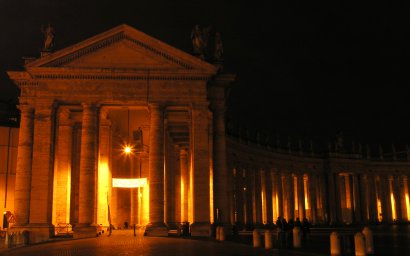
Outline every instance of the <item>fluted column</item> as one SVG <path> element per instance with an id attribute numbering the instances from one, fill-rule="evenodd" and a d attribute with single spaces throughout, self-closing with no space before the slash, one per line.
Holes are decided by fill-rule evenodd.
<path id="1" fill-rule="evenodd" d="M 33 107 L 28 105 L 18 105 L 21 113 L 19 136 L 18 153 L 17 157 L 16 176 L 14 198 L 14 209 L 16 221 L 15 226 L 22 226 L 29 223 L 30 201 L 32 166 L 33 135 L 34 113 Z"/>
<path id="2" fill-rule="evenodd" d="M 51 194 L 53 182 L 52 181 L 53 174 L 52 173 L 53 165 L 52 167 L 54 140 L 54 129 L 53 125 L 54 113 L 54 105 L 50 102 L 41 102 L 35 109 L 34 133 L 33 150 L 32 175 L 30 207 L 30 224 L 46 227 L 51 226 L 52 216 L 52 194 Z"/>
<path id="3" fill-rule="evenodd" d="M 96 124 L 97 116 L 97 108 L 94 104 L 86 103 L 82 104 L 83 108 L 82 120 L 81 137 L 80 173 L 79 198 L 79 223 L 77 226 L 87 227 L 95 224 L 95 188 L 96 168 L 95 163 L 96 151 L 96 140 L 97 128 Z"/>
<path id="4" fill-rule="evenodd" d="M 149 214 L 150 224 L 154 226 L 157 225 L 164 225 L 164 122 L 163 107 L 157 104 L 150 104 L 150 137 L 149 160 L 149 187 L 150 191 L 149 202 Z"/>
<path id="5" fill-rule="evenodd" d="M 57 145 L 55 162 L 54 179 L 53 215 L 53 224 L 63 224 L 70 223 L 70 206 L 71 184 L 71 179 L 72 135 L 73 132 L 72 127 L 73 123 L 70 119 L 70 111 L 67 109 L 60 109 L 58 122 Z"/>

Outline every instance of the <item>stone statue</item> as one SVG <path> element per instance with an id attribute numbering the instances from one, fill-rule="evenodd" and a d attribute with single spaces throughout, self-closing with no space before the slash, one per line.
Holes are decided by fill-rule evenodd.
<path id="1" fill-rule="evenodd" d="M 192 31 L 191 34 L 191 38 L 193 46 L 193 52 L 196 54 L 203 54 L 204 48 L 204 42 L 201 27 L 200 29 L 199 25 L 196 25 Z"/>
<path id="2" fill-rule="evenodd" d="M 193 48 L 193 50 L 194 54 L 198 55 L 203 59 L 205 59 L 205 53 L 210 35 L 211 29 L 211 27 L 206 27 L 208 28 L 201 29 L 199 25 L 196 25 L 192 31 L 191 33 L 191 37 Z"/>
<path id="3" fill-rule="evenodd" d="M 221 37 L 221 34 L 218 32 L 216 32 L 215 35 L 215 41 L 214 58 L 215 60 L 220 61 L 222 60 L 223 50 L 223 45 Z"/>
<path id="4" fill-rule="evenodd" d="M 49 24 L 48 23 L 48 27 L 44 28 L 43 26 L 41 30 L 44 35 L 44 41 L 43 50 L 50 50 L 53 48 L 54 44 L 54 36 L 55 38 L 54 32 L 54 28 Z"/>
<path id="5" fill-rule="evenodd" d="M 337 131 L 335 142 L 335 151 L 341 153 L 345 152 L 344 151 L 344 146 L 343 135 L 341 131 L 339 131 L 338 133 Z"/>

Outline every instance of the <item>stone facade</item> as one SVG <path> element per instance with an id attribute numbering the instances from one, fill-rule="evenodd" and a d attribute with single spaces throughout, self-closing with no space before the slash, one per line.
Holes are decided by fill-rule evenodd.
<path id="1" fill-rule="evenodd" d="M 223 223 L 228 233 L 232 224 L 268 224 L 282 216 L 288 219 L 307 218 L 314 223 L 355 222 L 409 220 L 408 178 L 410 165 L 407 161 L 377 162 L 359 158 L 306 155 L 271 151 L 227 136 L 225 128 L 225 111 L 226 91 L 236 76 L 220 72 L 219 65 L 212 65 L 198 58 L 183 52 L 126 25 L 122 25 L 77 44 L 26 63 L 24 71 L 9 71 L 9 76 L 21 89 L 19 104 L 21 113 L 13 208 L 16 220 L 12 228 L 17 231 L 29 230 L 31 243 L 42 242 L 64 231 L 78 237 L 93 237 L 101 227 L 126 228 L 127 224 L 146 226 L 147 235 L 164 236 L 168 234 L 168 230 L 182 222 L 189 222 L 193 236 L 210 236 L 212 223 Z M 113 186 L 113 179 L 147 179 L 139 187 Z M 129 155 L 123 152 L 124 145 L 132 147 Z"/>

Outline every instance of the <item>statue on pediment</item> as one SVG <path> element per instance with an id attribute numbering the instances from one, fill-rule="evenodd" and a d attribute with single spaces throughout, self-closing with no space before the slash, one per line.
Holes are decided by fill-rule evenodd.
<path id="1" fill-rule="evenodd" d="M 50 49 L 51 51 L 54 45 L 54 39 L 55 35 L 54 33 L 54 29 L 49 23 L 48 26 L 46 28 L 42 27 L 41 30 L 44 35 L 44 39 L 43 50 L 49 51 Z"/>
<path id="2" fill-rule="evenodd" d="M 209 27 L 202 29 L 201 29 L 199 25 L 196 25 L 192 31 L 191 33 L 191 37 L 193 48 L 193 52 L 198 55 L 202 58 L 204 59 L 205 57 L 205 52 L 208 42 L 211 28 Z"/>
<path id="3" fill-rule="evenodd" d="M 224 59 L 222 57 L 223 55 L 223 45 L 221 37 L 221 34 L 218 32 L 216 32 L 215 35 L 215 43 L 214 54 L 214 58 L 216 61 L 220 61 Z"/>

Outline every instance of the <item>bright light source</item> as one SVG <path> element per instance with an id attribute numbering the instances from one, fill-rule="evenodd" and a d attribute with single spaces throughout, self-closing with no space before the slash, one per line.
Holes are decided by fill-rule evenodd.
<path id="1" fill-rule="evenodd" d="M 144 187 L 147 183 L 147 178 L 131 179 L 125 179 L 113 178 L 112 181 L 112 187 L 129 188 L 133 188 Z"/>
<path id="2" fill-rule="evenodd" d="M 130 154 L 132 152 L 132 148 L 129 146 L 125 146 L 124 149 L 124 153 L 126 154 Z"/>

